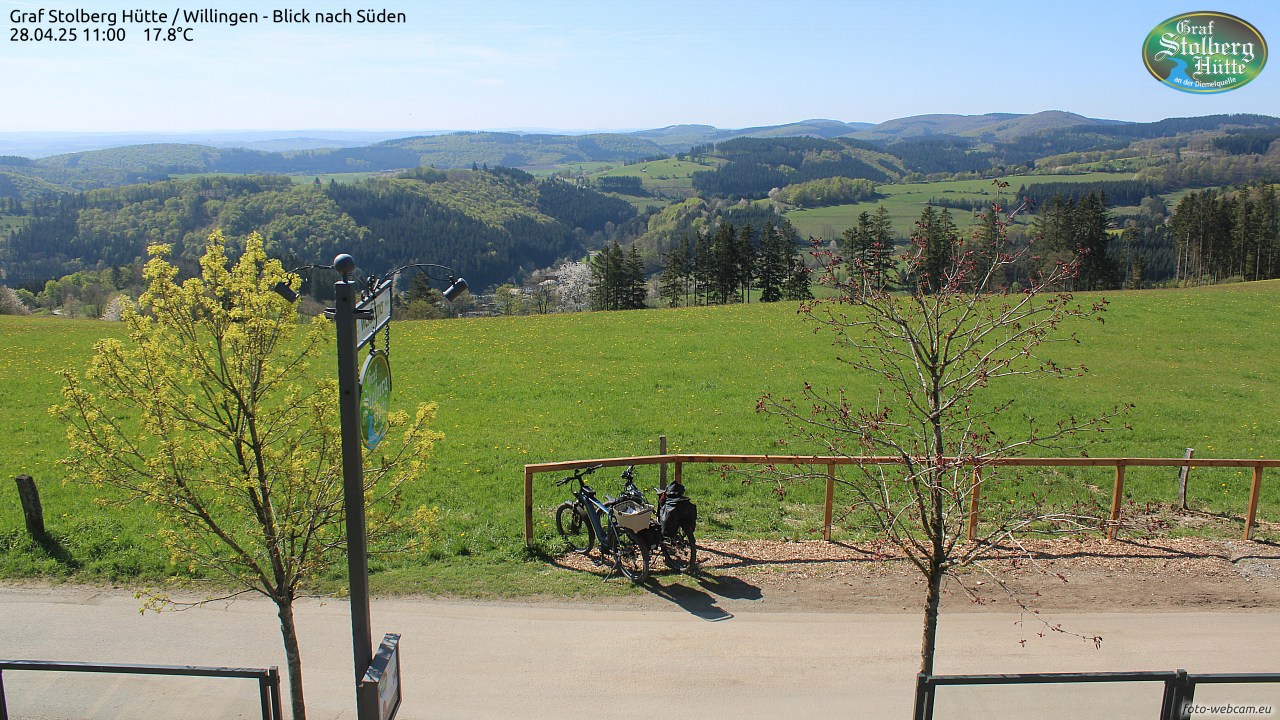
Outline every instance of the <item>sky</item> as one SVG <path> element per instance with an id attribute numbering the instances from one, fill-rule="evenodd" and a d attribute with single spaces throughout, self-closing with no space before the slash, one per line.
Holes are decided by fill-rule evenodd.
<path id="1" fill-rule="evenodd" d="M 1182 3 L 1078 0 L 1048 3 L 816 0 L 484 0 L 240 1 L 226 0 L 102 1 L 0 0 L 0 132 L 175 132 L 233 130 L 484 130 L 491 129 L 634 130 L 689 123 L 738 128 L 818 118 L 875 123 L 915 114 L 1068 111 L 1091 117 L 1133 121 L 1245 111 L 1280 116 L 1280 62 L 1269 63 L 1256 80 L 1232 92 L 1198 96 L 1164 87 L 1149 75 L 1141 59 L 1141 43 L 1158 22 L 1187 11 L 1214 10 L 1244 18 L 1271 40 L 1280 40 L 1280 2 L 1253 0 Z M 166 27 L 190 27 L 189 41 L 147 41 L 145 23 L 117 24 L 126 34 L 124 41 L 22 42 L 14 34 L 39 28 L 110 28 L 106 22 L 49 24 L 50 11 L 120 13 L 127 9 L 166 12 Z M 290 8 L 311 13 L 385 9 L 406 14 L 406 23 L 272 23 L 271 12 Z M 259 13 L 261 22 L 236 26 L 172 21 L 175 9 Z M 43 10 L 46 23 L 21 22 L 22 16 Z"/>

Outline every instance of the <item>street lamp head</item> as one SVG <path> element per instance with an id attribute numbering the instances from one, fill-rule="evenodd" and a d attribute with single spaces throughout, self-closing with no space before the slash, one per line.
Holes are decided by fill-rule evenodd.
<path id="1" fill-rule="evenodd" d="M 299 297 L 298 293 L 294 291 L 288 282 L 280 281 L 273 287 L 273 291 L 290 303 L 295 302 Z"/>
<path id="2" fill-rule="evenodd" d="M 336 256 L 333 263 L 333 268 L 342 275 L 344 281 L 350 281 L 350 276 L 356 269 L 356 262 L 352 256 L 344 253 Z"/>
<path id="3" fill-rule="evenodd" d="M 464 292 L 468 290 L 468 284 L 466 280 L 460 277 L 456 278 L 450 277 L 451 284 L 442 292 L 443 297 L 448 301 L 452 301 Z"/>

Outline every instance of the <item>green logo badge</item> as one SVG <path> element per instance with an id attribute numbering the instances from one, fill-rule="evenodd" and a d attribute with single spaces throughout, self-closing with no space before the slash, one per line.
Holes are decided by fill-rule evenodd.
<path id="1" fill-rule="evenodd" d="M 1193 93 L 1218 93 L 1238 89 L 1257 77 L 1267 61 L 1267 46 L 1262 34 L 1248 22 L 1227 13 L 1201 11 L 1183 14 L 1165 20 L 1150 32 L 1143 45 L 1143 58 L 1148 71 L 1163 84 L 1181 91 Z"/>
<path id="2" fill-rule="evenodd" d="M 365 446 L 370 451 L 374 450 L 387 433 L 389 424 L 388 416 L 391 390 L 391 370 L 386 352 L 379 350 L 371 353 L 366 360 L 360 374 L 361 435 Z"/>

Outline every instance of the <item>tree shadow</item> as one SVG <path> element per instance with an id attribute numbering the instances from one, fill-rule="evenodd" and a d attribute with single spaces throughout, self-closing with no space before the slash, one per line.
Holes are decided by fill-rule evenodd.
<path id="1" fill-rule="evenodd" d="M 80 569 L 82 565 L 62 543 L 55 537 L 47 532 L 31 533 L 31 540 L 50 558 L 68 570 L 73 571 Z"/>
<path id="2" fill-rule="evenodd" d="M 836 562 L 845 563 L 877 563 L 889 560 L 901 559 L 885 553 L 877 549 L 868 549 L 840 541 L 828 541 L 827 545 L 856 553 L 857 557 L 842 556 L 838 557 L 817 557 L 801 558 L 793 557 L 764 559 L 752 557 L 718 547 L 709 547 L 699 544 L 698 549 L 700 556 L 713 555 L 727 560 L 727 562 L 716 562 L 715 567 L 721 569 L 760 566 L 791 565 L 806 565 Z"/>

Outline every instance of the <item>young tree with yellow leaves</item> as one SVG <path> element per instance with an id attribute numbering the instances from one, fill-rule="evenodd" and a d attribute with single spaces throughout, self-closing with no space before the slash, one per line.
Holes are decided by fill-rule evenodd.
<path id="1" fill-rule="evenodd" d="M 271 290 L 278 282 L 299 282 L 265 253 L 261 236 L 250 235 L 238 260 L 229 264 L 226 239 L 217 231 L 209 237 L 198 277 L 178 283 L 178 269 L 168 261 L 169 245 L 152 246 L 145 274 L 148 285 L 136 308 L 125 308 L 128 340 L 104 339 L 82 375 L 65 371 L 64 401 L 52 410 L 67 422 L 71 454 L 64 462 L 74 478 L 123 490 L 120 502 L 146 502 L 157 511 L 163 540 L 175 563 L 231 583 L 233 595 L 256 591 L 271 599 L 277 607 L 289 674 L 293 718 L 305 718 L 300 657 L 292 602 L 323 572 L 343 558 L 343 495 L 337 383 L 323 362 L 333 337 L 324 319 L 300 325 L 296 307 Z M 385 442 L 365 462 L 365 492 L 373 508 L 393 506 L 403 481 L 418 474 L 438 434 L 428 428 L 435 406 L 422 404 L 413 420 L 403 413 L 393 414 L 392 426 L 403 433 L 400 443 Z M 398 526 L 393 522 L 371 524 L 386 530 Z"/>

